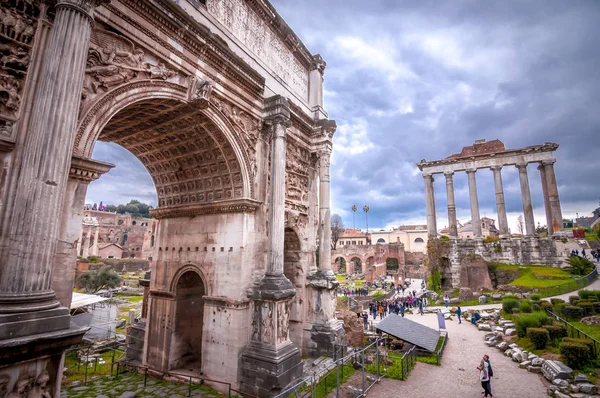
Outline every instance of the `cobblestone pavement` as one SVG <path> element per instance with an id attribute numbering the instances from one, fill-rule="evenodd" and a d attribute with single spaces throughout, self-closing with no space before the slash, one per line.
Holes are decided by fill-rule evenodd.
<path id="1" fill-rule="evenodd" d="M 144 379 L 142 375 L 128 373 L 122 376 L 117 380 L 106 377 L 97 379 L 87 383 L 85 386 L 81 384 L 70 386 L 64 386 L 60 396 L 62 398 L 131 398 L 135 397 L 140 398 L 181 398 L 188 397 L 189 388 L 188 385 L 180 383 L 170 383 L 149 378 L 146 387 L 144 387 Z M 222 397 L 224 396 L 207 387 L 198 385 L 192 386 L 191 397 L 198 398 L 211 398 Z"/>
<path id="2" fill-rule="evenodd" d="M 469 323 L 463 321 L 461 325 L 455 320 L 445 322 L 449 336 L 443 355 L 441 366 L 430 365 L 418 362 L 409 377 L 407 381 L 400 381 L 385 379 L 373 387 L 366 396 L 370 398 L 402 396 L 413 398 L 422 398 L 441 397 L 448 398 L 481 397 L 481 388 L 476 368 L 484 354 L 489 354 L 494 374 L 492 381 L 492 391 L 495 397 L 501 398 L 516 397 L 538 398 L 547 397 L 546 390 L 547 383 L 541 375 L 533 374 L 518 368 L 517 364 L 502 354 L 499 350 L 485 346 L 484 341 L 484 333 Z M 407 318 L 437 329 L 437 318 L 434 313 L 424 315 L 407 315 Z"/>

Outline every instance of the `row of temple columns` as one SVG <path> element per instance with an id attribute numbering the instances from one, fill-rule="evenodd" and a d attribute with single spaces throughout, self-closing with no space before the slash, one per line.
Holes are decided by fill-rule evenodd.
<path id="1" fill-rule="evenodd" d="M 81 229 L 80 236 L 77 242 L 77 256 L 82 256 L 82 258 L 86 258 L 89 256 L 97 256 L 98 252 L 99 228 L 98 226 L 88 226 L 86 233 L 85 231 L 85 227 Z M 94 233 L 94 239 L 93 244 L 90 248 L 90 243 L 92 240 L 92 233 Z"/>
<path id="2" fill-rule="evenodd" d="M 563 230 L 562 214 L 554 169 L 555 160 L 541 161 L 538 167 L 540 172 L 548 232 L 548 235 L 552 235 Z M 525 236 L 535 236 L 535 226 L 527 168 L 527 164 L 516 164 L 519 174 L 524 216 L 525 230 Z M 509 231 L 501 171 L 503 166 L 491 166 L 491 170 L 493 171 L 498 222 L 500 237 L 510 237 Z M 472 228 L 474 238 L 482 237 L 482 229 L 475 174 L 477 169 L 467 169 Z M 428 174 L 425 169 L 423 176 L 425 183 L 427 223 L 429 236 L 437 237 L 437 229 L 434 188 L 434 179 L 433 174 Z M 458 226 L 457 222 L 453 180 L 454 171 L 445 172 L 448 211 L 449 233 L 450 237 L 458 237 Z"/>

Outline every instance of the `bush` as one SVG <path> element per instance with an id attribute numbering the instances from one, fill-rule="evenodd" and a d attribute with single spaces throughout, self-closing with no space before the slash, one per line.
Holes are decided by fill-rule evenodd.
<path id="1" fill-rule="evenodd" d="M 512 314 L 519 314 L 520 310 L 519 312 L 519 308 L 512 308 Z"/>
<path id="2" fill-rule="evenodd" d="M 553 308 L 552 312 L 553 312 L 556 314 L 562 314 L 567 306 L 567 304 L 565 303 L 557 303 Z"/>
<path id="3" fill-rule="evenodd" d="M 383 293 L 379 291 L 378 291 L 374 293 L 373 292 L 372 297 L 373 299 L 377 299 L 385 295 L 383 294 L 385 293 Z"/>
<path id="4" fill-rule="evenodd" d="M 567 327 L 561 324 L 559 325 L 547 325 L 543 326 L 543 328 L 548 330 L 550 339 L 552 341 L 560 339 L 567 336 Z"/>
<path id="5" fill-rule="evenodd" d="M 578 293 L 580 298 L 584 300 L 589 300 L 591 296 L 592 297 L 596 297 L 597 298 L 600 293 L 600 291 L 598 291 L 582 289 Z"/>
<path id="6" fill-rule="evenodd" d="M 574 343 L 586 345 L 590 350 L 590 353 L 592 353 L 594 349 L 594 341 L 590 339 L 584 338 L 577 338 L 565 337 L 564 339 L 563 337 L 563 342 Z"/>
<path id="7" fill-rule="evenodd" d="M 570 256 L 567 261 L 568 261 L 569 265 L 566 269 L 572 274 L 582 276 L 589 274 L 595 268 L 595 264 L 591 261 L 586 258 L 581 257 L 577 256 Z"/>
<path id="8" fill-rule="evenodd" d="M 499 241 L 499 238 L 491 235 L 489 235 L 483 239 L 483 243 L 485 244 L 490 243 L 494 243 Z"/>
<path id="9" fill-rule="evenodd" d="M 548 330 L 544 328 L 527 328 L 526 331 L 527 336 L 534 345 L 536 349 L 541 349 L 545 348 L 548 343 L 550 339 L 550 335 Z"/>
<path id="10" fill-rule="evenodd" d="M 569 296 L 569 303 L 572 305 L 576 305 L 576 303 L 580 301 L 580 300 L 579 296 L 576 296 L 573 295 Z"/>
<path id="11" fill-rule="evenodd" d="M 597 313 L 600 313 L 600 302 L 595 302 L 591 303 L 593 304 L 594 311 Z"/>
<path id="12" fill-rule="evenodd" d="M 557 304 L 564 303 L 565 303 L 565 301 L 561 299 L 557 298 L 551 298 L 550 301 L 553 306 Z"/>
<path id="13" fill-rule="evenodd" d="M 542 307 L 538 304 L 535 303 L 531 305 L 533 312 L 541 311 Z"/>
<path id="14" fill-rule="evenodd" d="M 439 238 L 440 241 L 449 241 L 450 239 L 449 237 L 445 235 L 441 235 Z"/>
<path id="15" fill-rule="evenodd" d="M 591 357 L 591 351 L 588 345 L 581 342 L 564 341 L 568 339 L 563 339 L 559 347 L 562 361 L 572 368 L 577 369 L 581 369 L 590 361 Z"/>
<path id="16" fill-rule="evenodd" d="M 579 301 L 577 304 L 577 306 L 582 308 L 584 312 L 584 316 L 594 315 L 594 307 L 592 302 L 588 301 Z"/>
<path id="17" fill-rule="evenodd" d="M 86 292 L 92 294 L 104 289 L 110 289 L 115 288 L 121 284 L 121 278 L 119 274 L 108 266 L 104 266 L 96 271 L 88 271 L 80 274 L 77 279 L 78 284 L 80 288 L 84 288 Z"/>
<path id="18" fill-rule="evenodd" d="M 538 301 L 542 299 L 540 298 L 542 298 L 540 294 L 533 294 L 531 297 L 531 299 L 534 301 Z"/>
<path id="19" fill-rule="evenodd" d="M 576 306 L 567 306 L 562 310 L 562 314 L 568 319 L 579 319 L 583 317 L 584 312 L 583 308 Z"/>
<path id="20" fill-rule="evenodd" d="M 519 311 L 522 313 L 531 313 L 532 311 L 532 307 L 530 302 L 526 300 L 523 300 L 519 305 Z"/>
<path id="21" fill-rule="evenodd" d="M 519 301 L 515 298 L 511 297 L 507 297 L 503 299 L 502 307 L 505 313 L 512 313 L 512 310 L 519 307 Z"/>
<path id="22" fill-rule="evenodd" d="M 594 296 L 590 296 L 587 300 L 591 302 L 599 302 L 598 297 Z"/>
<path id="23" fill-rule="evenodd" d="M 99 257 L 95 256 L 88 256 L 87 259 L 90 263 L 95 263 L 99 262 Z"/>
<path id="24" fill-rule="evenodd" d="M 546 314 L 542 312 L 538 312 L 536 313 L 526 314 L 515 316 L 513 319 L 519 337 L 525 337 L 527 334 L 527 328 L 538 328 L 550 323 L 550 318 L 548 318 Z"/>
<path id="25" fill-rule="evenodd" d="M 541 309 L 546 310 L 548 310 L 546 309 L 552 310 L 552 306 L 553 307 L 551 303 L 546 301 L 542 301 L 540 307 L 541 305 Z"/>

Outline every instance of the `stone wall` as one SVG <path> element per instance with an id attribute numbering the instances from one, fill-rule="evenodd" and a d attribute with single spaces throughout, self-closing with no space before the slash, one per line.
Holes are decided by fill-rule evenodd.
<path id="1" fill-rule="evenodd" d="M 421 265 L 424 263 L 425 257 L 424 253 L 422 252 L 406 252 L 404 253 L 405 263 L 407 265 Z"/>
<path id="2" fill-rule="evenodd" d="M 118 272 L 137 272 L 141 270 L 148 271 L 150 264 L 148 260 L 136 259 L 102 259 L 101 262 L 95 263 L 88 263 L 88 270 L 96 270 L 106 265 Z M 80 262 L 79 264 L 84 264 Z"/>

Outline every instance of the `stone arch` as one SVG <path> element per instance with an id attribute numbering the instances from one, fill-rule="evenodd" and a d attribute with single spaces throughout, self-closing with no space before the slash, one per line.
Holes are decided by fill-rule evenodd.
<path id="1" fill-rule="evenodd" d="M 171 192 L 197 188 L 198 180 L 194 181 L 194 188 L 188 188 L 193 166 L 202 167 L 206 160 L 202 158 L 204 147 L 212 145 L 215 150 L 214 159 L 217 168 L 214 172 L 221 172 L 221 180 L 210 182 L 211 187 L 222 184 L 222 193 L 217 189 L 213 192 L 213 198 L 209 199 L 210 191 L 203 195 L 174 195 L 171 205 L 208 202 L 239 198 L 254 198 L 254 176 L 242 139 L 215 104 L 202 109 L 188 101 L 188 87 L 166 81 L 143 80 L 126 84 L 106 93 L 89 106 L 80 119 L 74 139 L 73 154 L 89 158 L 97 140 L 113 141 L 127 149 L 140 159 L 154 180 L 159 198 L 159 207 L 169 206 L 167 198 L 161 202 L 161 196 L 168 196 L 166 192 L 161 193 L 159 185 L 169 183 Z M 146 128 L 146 137 L 154 133 L 155 141 L 164 141 L 170 147 L 157 153 L 150 153 L 150 147 L 137 140 L 134 151 L 124 135 L 128 128 L 116 128 L 117 122 L 128 121 L 126 112 L 137 112 L 144 115 L 144 107 L 162 109 L 165 122 L 154 129 L 148 119 L 146 126 L 141 122 L 129 130 L 133 131 L 138 125 Z M 174 154 L 182 155 L 180 147 L 185 149 L 188 156 L 182 156 L 170 164 L 173 170 L 169 169 L 169 160 Z M 169 127 L 169 121 L 173 129 L 170 135 L 161 140 L 159 136 Z M 186 133 L 177 130 L 178 123 L 186 126 Z M 116 129 L 115 133 L 107 132 L 107 127 Z M 186 124 L 186 113 L 193 126 Z M 162 120 L 159 115 L 150 120 Z M 199 164 L 191 164 L 195 159 Z M 182 196 L 177 204 L 177 196 Z M 209 169 L 211 177 L 214 171 Z M 177 139 L 186 141 L 178 143 Z M 220 194 L 222 198 L 214 198 Z M 192 154 L 192 148 L 197 152 Z"/>
<path id="2" fill-rule="evenodd" d="M 175 295 L 176 293 L 175 291 L 179 280 L 182 276 L 184 274 L 191 271 L 197 273 L 200 277 L 203 283 L 205 291 L 205 295 L 210 296 L 212 295 L 212 290 L 211 285 L 207 283 L 208 279 L 204 271 L 198 266 L 194 264 L 188 264 L 178 269 L 176 273 L 172 277 L 169 289 L 170 292 Z"/>
<path id="3" fill-rule="evenodd" d="M 347 263 L 346 259 L 342 256 L 337 256 L 339 257 L 335 258 L 334 262 L 336 265 L 336 272 L 342 274 L 346 274 L 347 272 Z"/>
<path id="4" fill-rule="evenodd" d="M 375 265 L 375 257 L 373 256 L 369 256 L 366 260 L 366 265 L 367 267 L 371 267 Z"/>
<path id="5" fill-rule="evenodd" d="M 352 269 L 352 273 L 363 273 L 363 266 L 361 257 L 357 255 L 355 255 L 350 257 L 350 261 L 348 262 L 347 267 L 348 269 Z"/>
<path id="6" fill-rule="evenodd" d="M 171 343 L 168 370 L 183 369 L 200 372 L 202 368 L 202 340 L 204 317 L 204 302 L 203 298 L 206 294 L 206 286 L 199 272 L 193 267 L 184 267 L 173 280 L 174 288 L 173 292 L 175 301 L 173 328 L 171 334 Z"/>

